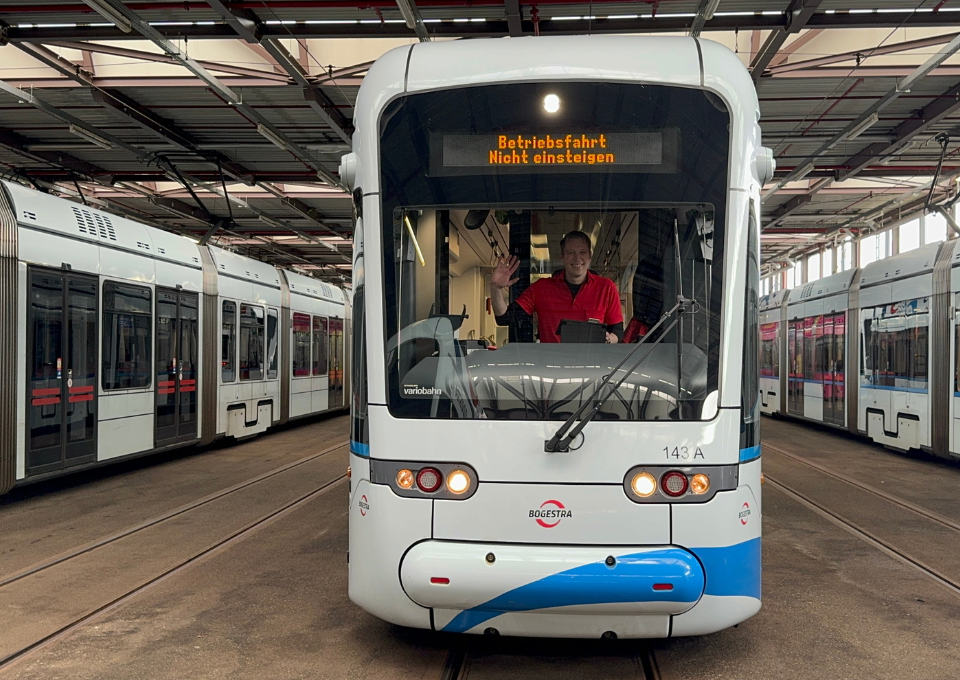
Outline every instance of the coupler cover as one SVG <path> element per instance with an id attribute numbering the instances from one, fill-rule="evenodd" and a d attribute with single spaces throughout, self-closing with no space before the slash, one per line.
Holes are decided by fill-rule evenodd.
<path id="1" fill-rule="evenodd" d="M 704 592 L 705 578 L 701 564 L 693 554 L 677 546 L 609 547 L 591 547 L 466 543 L 429 540 L 416 544 L 406 553 L 401 565 L 401 583 L 408 597 L 424 607 L 461 611 L 471 619 L 472 625 L 507 612 L 528 612 L 564 607 L 564 614 L 608 614 L 675 615 L 691 609 Z"/>

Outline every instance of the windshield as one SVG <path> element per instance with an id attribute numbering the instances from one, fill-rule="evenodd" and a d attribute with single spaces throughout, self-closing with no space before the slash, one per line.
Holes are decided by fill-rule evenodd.
<path id="1" fill-rule="evenodd" d="M 384 281 L 389 408 L 396 417 L 566 420 L 641 340 L 647 343 L 613 375 L 597 420 L 696 420 L 708 417 L 703 404 L 717 387 L 727 155 L 728 115 L 720 102 L 697 90 L 622 84 L 568 83 L 541 87 L 528 84 L 481 87 L 408 96 L 391 103 L 381 121 Z M 560 100 L 555 119 L 542 106 L 549 94 Z M 686 314 L 668 316 L 680 295 L 687 299 Z"/>

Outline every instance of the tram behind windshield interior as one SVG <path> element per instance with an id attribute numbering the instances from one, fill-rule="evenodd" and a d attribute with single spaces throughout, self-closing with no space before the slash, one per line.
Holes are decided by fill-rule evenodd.
<path id="1" fill-rule="evenodd" d="M 701 420 L 713 417 L 718 379 L 728 150 L 728 136 L 708 133 L 727 128 L 729 114 L 716 97 L 702 90 L 608 83 L 560 83 L 495 85 L 413 95 L 397 101 L 382 115 L 383 243 L 395 255 L 386 262 L 385 276 L 388 395 L 391 414 L 404 418 L 566 420 L 644 335 L 630 329 L 651 330 L 649 355 L 627 375 L 595 417 L 602 420 Z M 562 274 L 560 240 L 571 231 L 586 232 L 592 244 L 591 273 L 615 282 L 627 331 L 625 343 L 545 342 L 538 315 L 499 326 L 489 301 L 490 275 L 497 263 L 515 255 L 520 263 L 507 299 L 515 300 L 536 280 Z M 542 109 L 531 109 L 553 93 L 564 113 L 556 119 Z M 672 313 L 679 293 L 688 301 L 685 314 Z M 584 322 L 572 311 L 563 318 Z"/>

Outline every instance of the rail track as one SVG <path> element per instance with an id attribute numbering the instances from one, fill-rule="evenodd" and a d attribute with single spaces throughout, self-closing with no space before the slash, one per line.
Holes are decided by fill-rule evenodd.
<path id="1" fill-rule="evenodd" d="M 200 549 L 196 550 L 154 575 L 114 596 L 108 601 L 72 618 L 41 637 L 0 658 L 0 673 L 6 671 L 52 644 L 130 602 L 156 586 L 190 568 L 222 552 L 268 525 L 289 514 L 341 484 L 348 476 L 344 473 L 326 481 L 307 492 L 284 502 Z M 148 528 L 158 526 L 224 497 L 250 487 L 343 448 L 349 443 L 345 440 L 335 445 L 148 519 L 107 536 L 77 547 L 12 574 L 0 580 L 0 590 L 22 580 L 132 536 Z"/>
<path id="2" fill-rule="evenodd" d="M 469 643 L 450 650 L 442 666 L 434 677 L 438 680 L 470 680 L 473 661 L 479 656 Z M 642 642 L 637 642 L 629 653 L 637 680 L 663 680 L 653 649 Z M 601 655 L 595 659 L 597 677 L 602 677 L 603 665 L 605 661 Z M 491 673 L 501 678 L 500 669 L 491 669 L 487 666 L 484 670 L 483 677 L 489 677 Z M 514 669 L 504 668 L 501 676 L 506 679 L 514 677 Z M 511 642 L 513 647 L 522 645 L 521 639 L 515 639 Z M 628 642 L 618 642 L 611 644 L 628 645 Z M 497 650 L 487 648 L 484 652 L 489 653 Z M 627 677 L 620 674 L 616 677 Z"/>
<path id="3" fill-rule="evenodd" d="M 891 541 L 883 538 L 860 522 L 854 521 L 809 494 L 805 493 L 783 479 L 765 472 L 765 480 L 783 493 L 850 534 L 929 578 L 955 595 L 960 597 L 960 580 L 945 574 L 934 566 L 898 547 Z M 815 470 L 819 473 L 871 494 L 890 504 L 906 510 L 943 529 L 960 534 L 960 523 L 948 517 L 842 473 L 806 459 L 776 446 L 763 443 L 763 448 Z"/>

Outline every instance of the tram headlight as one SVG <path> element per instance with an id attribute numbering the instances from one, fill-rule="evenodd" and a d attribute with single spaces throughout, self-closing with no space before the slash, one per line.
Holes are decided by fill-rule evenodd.
<path id="1" fill-rule="evenodd" d="M 417 474 L 416 479 L 417 485 L 421 491 L 429 493 L 437 491 L 441 486 L 443 479 L 442 474 L 435 468 L 428 467 L 420 470 Z"/>
<path id="2" fill-rule="evenodd" d="M 411 489 L 414 483 L 414 477 L 412 472 L 408 469 L 402 469 L 397 472 L 396 480 L 397 485 L 402 489 Z"/>
<path id="3" fill-rule="evenodd" d="M 701 473 L 693 475 L 690 481 L 690 489 L 693 494 L 700 495 L 707 493 L 710 487 L 710 481 L 708 475 Z"/>
<path id="4" fill-rule="evenodd" d="M 447 475 L 446 482 L 446 487 L 451 493 L 458 494 L 462 494 L 469 490 L 471 484 L 471 480 L 469 474 L 463 470 L 458 469 L 451 472 Z"/>
<path id="5" fill-rule="evenodd" d="M 631 487 L 635 494 L 644 498 L 651 496 L 656 492 L 657 486 L 655 478 L 649 472 L 641 472 L 634 476 L 631 483 Z"/>
<path id="6" fill-rule="evenodd" d="M 560 99 L 558 95 L 552 93 L 545 96 L 543 102 L 544 109 L 549 113 L 556 113 L 560 107 Z"/>

